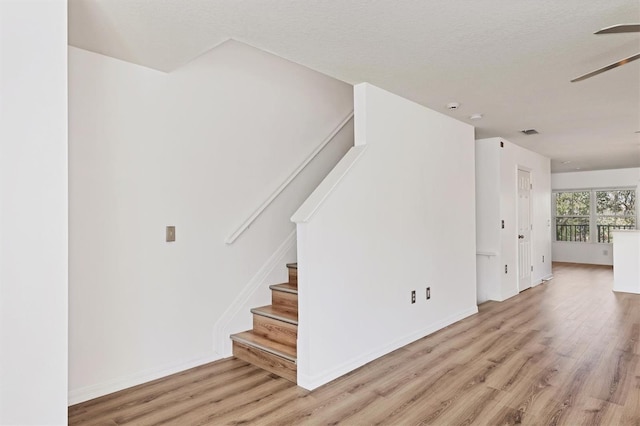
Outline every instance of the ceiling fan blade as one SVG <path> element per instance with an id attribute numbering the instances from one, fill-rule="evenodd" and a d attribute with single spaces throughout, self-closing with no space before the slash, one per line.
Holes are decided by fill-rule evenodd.
<path id="1" fill-rule="evenodd" d="M 640 24 L 619 24 L 604 28 L 594 33 L 595 34 L 608 34 L 621 33 L 640 32 Z"/>
<path id="2" fill-rule="evenodd" d="M 640 58 L 640 53 L 634 55 L 609 65 L 583 75 L 571 80 L 571 82 L 576 82 L 581 81 L 599 74 L 612 69 L 628 63 L 636 60 Z"/>

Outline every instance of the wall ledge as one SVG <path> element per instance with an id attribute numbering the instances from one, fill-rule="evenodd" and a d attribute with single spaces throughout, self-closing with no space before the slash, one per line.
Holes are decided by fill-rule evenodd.
<path id="1" fill-rule="evenodd" d="M 312 193 L 297 211 L 291 216 L 291 221 L 297 223 L 304 223 L 308 222 L 323 203 L 329 196 L 342 179 L 346 176 L 351 169 L 365 152 L 366 145 L 362 145 L 351 148 L 335 167 Z"/>

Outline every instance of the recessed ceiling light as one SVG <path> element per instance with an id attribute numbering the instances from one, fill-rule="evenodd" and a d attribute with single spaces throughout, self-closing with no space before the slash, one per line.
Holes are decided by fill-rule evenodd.
<path id="1" fill-rule="evenodd" d="M 533 129 L 523 129 L 525 130 L 521 130 L 521 134 L 522 133 L 526 135 L 532 135 L 539 134 L 539 132 L 537 130 Z"/>
<path id="2" fill-rule="evenodd" d="M 469 119 L 474 120 L 479 120 L 483 118 L 483 115 L 480 113 L 475 113 L 470 116 L 469 115 Z"/>
<path id="3" fill-rule="evenodd" d="M 580 170 L 581 168 L 580 167 L 576 167 L 575 170 Z"/>
<path id="4" fill-rule="evenodd" d="M 562 161 L 561 164 L 568 164 L 572 162 L 569 160 L 565 161 Z"/>

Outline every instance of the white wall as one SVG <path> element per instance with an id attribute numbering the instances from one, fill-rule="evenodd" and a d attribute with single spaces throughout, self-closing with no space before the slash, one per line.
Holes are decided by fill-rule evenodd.
<path id="1" fill-rule="evenodd" d="M 601 188 L 622 187 L 637 186 L 640 180 L 640 168 L 629 168 L 625 169 L 617 169 L 579 172 L 561 173 L 553 173 L 551 176 L 551 185 L 553 190 L 584 189 Z"/>
<path id="2" fill-rule="evenodd" d="M 591 189 L 621 187 L 638 187 L 640 180 L 640 168 L 628 168 L 626 169 L 619 169 L 552 174 L 551 180 L 552 190 Z M 559 242 L 553 241 L 553 261 L 592 264 L 613 265 L 613 245 L 606 243 L 589 243 Z"/>
<path id="3" fill-rule="evenodd" d="M 614 276 L 613 291 L 640 294 L 640 231 L 636 230 L 614 230 L 613 244 L 615 253 L 614 256 Z"/>
<path id="4" fill-rule="evenodd" d="M 501 285 L 502 274 L 500 270 L 502 262 L 500 255 L 501 251 L 501 188 L 501 158 L 499 148 L 499 141 L 491 143 L 477 142 L 475 147 L 476 199 L 476 262 L 477 302 L 481 303 L 490 300 L 503 300 Z"/>
<path id="5" fill-rule="evenodd" d="M 531 235 L 533 271 L 531 277 L 532 286 L 540 284 L 542 280 L 551 277 L 551 229 L 550 202 L 551 198 L 550 175 L 550 159 L 523 148 L 501 138 L 480 139 L 476 143 L 476 186 L 477 208 L 478 282 L 478 304 L 488 300 L 502 301 L 519 293 L 518 276 L 517 199 L 518 201 L 517 178 L 518 169 L 529 171 L 533 187 L 531 193 L 532 222 L 533 227 Z M 505 228 L 501 229 L 501 220 L 505 220 Z M 503 273 L 506 264 L 508 273 Z"/>
<path id="6" fill-rule="evenodd" d="M 0 425 L 61 425 L 67 422 L 67 119 L 67 23 L 66 1 L 36 1 L 2 0 L 0 4 Z"/>
<path id="7" fill-rule="evenodd" d="M 298 385 L 312 389 L 395 349 L 476 312 L 475 258 L 474 144 L 472 127 L 370 85 L 361 83 L 355 87 L 356 146 L 292 218 L 298 225 L 299 312 L 298 364 Z M 410 290 L 417 290 L 417 303 L 410 304 Z M 426 286 L 431 286 L 432 300 L 426 301 Z"/>
<path id="8" fill-rule="evenodd" d="M 352 110 L 352 86 L 232 40 L 221 45 L 174 72 L 167 74 L 70 47 L 70 398 L 72 403 L 94 397 L 231 354 L 215 333 L 228 333 L 251 327 L 250 310 L 228 310 L 252 301 L 268 304 L 270 279 L 287 277 L 284 263 L 295 260 L 295 246 L 281 250 L 278 259 L 271 258 L 295 228 L 288 218 L 353 143 L 353 127 L 349 124 L 232 246 L 225 245 L 225 239 L 259 206 Z M 166 243 L 163 239 L 166 225 L 176 225 L 176 243 Z"/>

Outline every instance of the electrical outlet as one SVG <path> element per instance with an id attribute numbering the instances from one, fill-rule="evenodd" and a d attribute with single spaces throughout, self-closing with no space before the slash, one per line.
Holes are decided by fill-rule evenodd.
<path id="1" fill-rule="evenodd" d="M 505 265 L 505 274 L 509 273 L 508 272 L 508 265 Z"/>
<path id="2" fill-rule="evenodd" d="M 427 287 L 426 290 L 426 298 L 428 301 L 431 297 L 431 294 L 430 287 Z"/>
<path id="3" fill-rule="evenodd" d="M 546 262 L 545 261 L 545 257 L 543 254 L 542 259 L 542 263 Z"/>
<path id="4" fill-rule="evenodd" d="M 412 290 L 411 295 L 411 303 L 414 304 L 416 303 L 416 291 L 414 290 Z"/>

